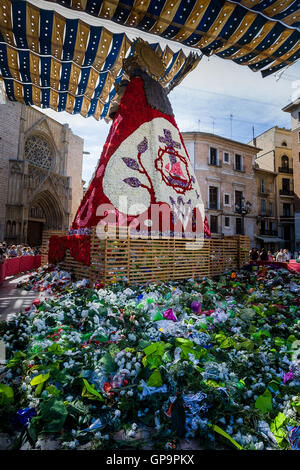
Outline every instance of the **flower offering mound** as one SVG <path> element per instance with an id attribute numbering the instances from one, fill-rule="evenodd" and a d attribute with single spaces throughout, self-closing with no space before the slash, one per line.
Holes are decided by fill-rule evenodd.
<path id="1" fill-rule="evenodd" d="M 44 292 L 48 295 L 50 295 L 63 291 L 72 284 L 71 274 L 59 268 L 59 266 L 55 267 L 52 265 L 48 265 L 38 269 L 38 271 L 26 277 L 20 281 L 17 285 L 18 288 L 22 288 L 26 290 L 33 290 L 37 292 Z"/>
<path id="2" fill-rule="evenodd" d="M 285 270 L 265 269 L 230 273 L 213 280 L 206 279 L 128 287 L 124 281 L 104 290 L 99 283 L 92 289 L 86 282 L 61 284 L 59 292 L 43 301 L 35 302 L 29 310 L 0 325 L 0 335 L 6 346 L 6 363 L 0 371 L 0 431 L 9 433 L 13 448 L 45 448 L 45 441 L 62 449 L 105 449 L 138 448 L 179 449 L 189 441 L 190 448 L 214 449 L 223 448 L 246 449 L 299 449 L 300 403 L 300 360 L 299 356 L 300 332 L 299 306 L 300 302 L 300 277 Z M 60 271 L 47 267 L 29 278 L 29 287 L 40 289 L 49 276 L 59 276 Z"/>

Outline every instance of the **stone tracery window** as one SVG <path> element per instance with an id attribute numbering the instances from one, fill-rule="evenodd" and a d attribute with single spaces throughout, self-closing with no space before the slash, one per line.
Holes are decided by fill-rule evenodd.
<path id="1" fill-rule="evenodd" d="M 39 135 L 32 135 L 26 139 L 25 144 L 25 159 L 30 163 L 35 166 L 46 169 L 50 169 L 52 165 L 53 152 L 47 140 Z"/>

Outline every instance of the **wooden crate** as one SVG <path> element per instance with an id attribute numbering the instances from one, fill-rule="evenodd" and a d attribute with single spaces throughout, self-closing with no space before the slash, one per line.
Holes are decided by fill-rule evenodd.
<path id="1" fill-rule="evenodd" d="M 152 238 L 131 236 L 127 228 L 116 229 L 113 227 L 100 227 L 92 229 L 91 240 L 91 266 L 86 266 L 71 257 L 68 250 L 62 267 L 72 273 L 76 279 L 88 278 L 92 284 L 97 280 L 101 281 L 105 286 L 120 280 L 125 277 L 130 284 L 144 284 L 154 282 L 163 282 L 193 278 L 199 278 L 222 274 L 229 270 L 237 270 L 249 259 L 250 239 L 246 236 L 227 237 L 223 239 L 206 239 L 202 240 L 171 238 L 166 237 L 158 238 Z"/>

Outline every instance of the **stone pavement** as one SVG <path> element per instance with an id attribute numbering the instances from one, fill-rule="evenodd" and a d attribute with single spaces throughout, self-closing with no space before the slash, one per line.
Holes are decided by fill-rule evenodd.
<path id="1" fill-rule="evenodd" d="M 23 275 L 18 275 L 6 278 L 3 283 L 0 287 L 0 321 L 12 319 L 15 314 L 23 310 L 27 307 L 29 307 L 36 298 L 44 298 L 46 294 L 32 291 L 27 291 L 23 289 L 19 289 L 15 286 L 17 286 L 18 282 L 26 278 L 28 274 Z"/>

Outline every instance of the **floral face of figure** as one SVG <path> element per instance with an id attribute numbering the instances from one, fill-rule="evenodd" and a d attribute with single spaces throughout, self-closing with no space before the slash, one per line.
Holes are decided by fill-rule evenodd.
<path id="1" fill-rule="evenodd" d="M 129 216 L 138 216 L 146 212 L 153 205 L 167 204 L 174 212 L 175 219 L 178 218 L 185 228 L 192 216 L 193 209 L 197 208 L 202 219 L 204 222 L 204 207 L 201 199 L 200 190 L 189 158 L 181 141 L 179 131 L 174 125 L 164 118 L 156 118 L 148 122 L 144 123 L 123 142 L 109 160 L 107 164 L 103 180 L 103 191 L 107 197 L 118 211 Z M 152 221 L 148 219 L 144 225 L 152 226 Z"/>

